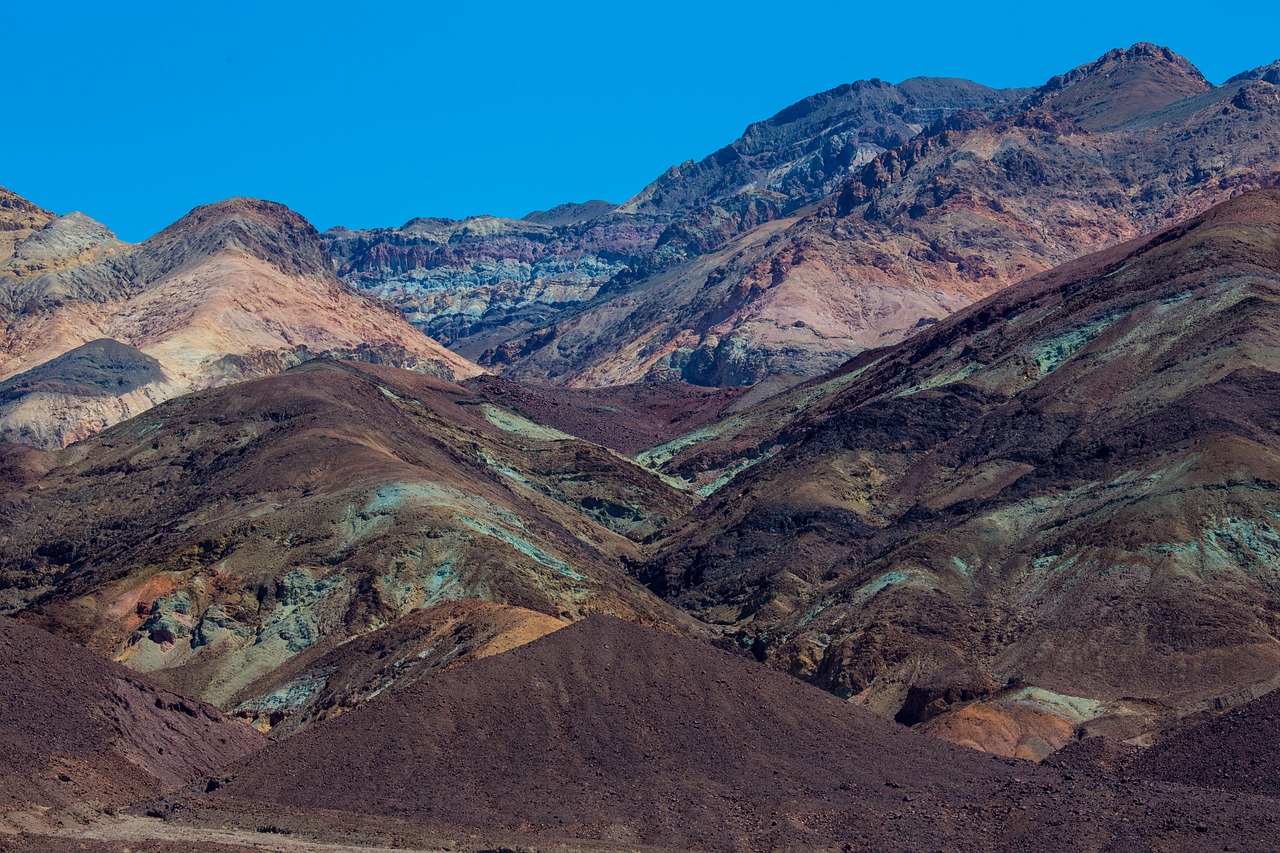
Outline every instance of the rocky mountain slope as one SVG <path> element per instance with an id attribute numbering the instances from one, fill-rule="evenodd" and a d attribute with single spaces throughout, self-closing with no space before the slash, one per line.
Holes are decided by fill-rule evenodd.
<path id="1" fill-rule="evenodd" d="M 916 78 L 895 86 L 875 79 L 842 86 L 796 103 L 769 119 L 749 125 L 740 139 L 696 163 L 691 161 L 675 166 L 621 206 L 598 201 L 533 213 L 521 220 L 475 217 L 463 220 L 415 219 L 401 227 L 364 230 L 332 229 L 323 235 L 344 279 L 398 305 L 412 323 L 470 359 L 552 319 L 566 309 L 596 297 L 603 285 L 616 279 L 630 281 L 715 249 L 742 231 L 782 216 L 837 189 L 851 169 L 906 141 L 931 124 L 962 110 L 992 108 L 1022 95 L 1021 90 L 995 90 L 962 80 Z"/>
<path id="2" fill-rule="evenodd" d="M 265 738 L 209 706 L 179 694 L 79 646 L 8 618 L 0 618 L 0 741 L 5 758 L 0 764 L 0 798 L 5 804 L 0 820 L 0 847 L 14 830 L 39 828 L 47 811 L 69 807 L 88 809 L 122 805 L 180 787 L 268 744 Z"/>
<path id="3" fill-rule="evenodd" d="M 337 277 L 316 231 L 298 215 L 275 203 L 238 199 L 200 208 L 142 244 L 123 245 L 104 227 L 79 213 L 58 217 L 0 190 L 1 229 L 15 245 L 11 256 L 0 257 L 0 378 L 4 378 L 4 402 L 0 404 L 0 439 L 33 443 L 48 448 L 63 446 L 181 393 L 274 372 L 319 354 L 393 364 L 457 379 L 481 370 L 422 335 L 395 313 L 348 288 Z M 89 371 L 98 376 L 91 384 L 79 381 Z M 136 368 L 146 363 L 145 382 Z"/>
<path id="4" fill-rule="evenodd" d="M 924 737 L 740 657 L 622 621 L 595 616 L 520 648 L 425 679 L 316 726 L 241 763 L 217 780 L 171 801 L 174 827 L 269 825 L 296 837 L 394 838 L 401 844 L 446 848 L 461 843 L 480 849 L 511 849 L 527 845 L 559 849 L 734 850 L 937 848 L 968 850 L 1052 848 L 1107 849 L 1141 836 L 1153 849 L 1221 849 L 1222 845 L 1267 846 L 1277 813 L 1275 799 L 1240 793 L 1227 802 L 1215 792 L 1177 786 L 1138 786 L 1089 771 L 1065 771 L 1002 760 Z"/>
<path id="5" fill-rule="evenodd" d="M 606 287 L 592 302 L 481 356 L 480 361 L 511 379 L 584 386 L 673 378 L 706 385 L 738 385 L 776 374 L 818 375 L 865 349 L 892 343 L 987 294 L 1087 253 L 1153 231 L 1252 188 L 1275 185 L 1280 179 L 1280 91 L 1265 79 L 1238 79 L 1213 89 L 1186 60 L 1165 49 L 1139 43 L 1054 79 L 1016 103 L 954 114 L 860 166 L 830 195 L 780 217 L 759 217 L 725 239 L 698 247 L 685 262 Z"/>
<path id="6" fill-rule="evenodd" d="M 742 471 L 667 532 L 645 575 L 651 587 L 705 619 L 723 624 L 757 657 L 889 716 L 980 747 L 1039 758 L 1083 730 L 1130 738 L 1175 722 L 1180 716 L 1250 698 L 1276 686 L 1280 664 L 1275 483 L 1280 482 L 1273 386 L 1280 364 L 1275 335 L 1280 299 L 1280 190 L 1246 194 L 1195 219 L 1030 279 L 939 323 L 899 346 L 867 352 L 837 372 L 640 459 L 697 484 L 722 472 Z"/>
<path id="7" fill-rule="evenodd" d="M 14 473 L 0 492 L 0 607 L 229 709 L 256 697 L 245 689 L 307 649 L 339 642 L 390 624 L 417 609 L 462 598 L 483 599 L 568 621 L 597 611 L 672 626 L 689 621 L 621 573 L 621 562 L 641 559 L 637 543 L 689 509 L 691 497 L 611 451 L 528 421 L 448 382 L 395 368 L 315 359 L 283 374 L 172 400 L 64 451 L 35 458 L 12 453 Z M 492 617 L 479 611 L 455 619 L 459 626 Z M 262 684 L 262 693 L 276 691 L 279 681 Z"/>

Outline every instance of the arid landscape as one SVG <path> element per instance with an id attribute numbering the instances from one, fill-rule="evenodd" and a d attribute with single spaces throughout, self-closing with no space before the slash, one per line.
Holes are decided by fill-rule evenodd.
<path id="1" fill-rule="evenodd" d="M 0 793 L 0 849 L 28 851 L 479 851 L 1280 850 L 1280 62 L 1244 71 L 1216 86 L 1173 49 L 1140 42 L 1023 89 L 936 77 L 851 82 L 783 108 L 704 159 L 673 165 L 626 201 L 567 203 L 521 217 L 415 218 L 398 227 L 319 229 L 285 204 L 241 197 L 204 204 L 137 244 L 80 212 L 55 213 L 0 187 Z"/>

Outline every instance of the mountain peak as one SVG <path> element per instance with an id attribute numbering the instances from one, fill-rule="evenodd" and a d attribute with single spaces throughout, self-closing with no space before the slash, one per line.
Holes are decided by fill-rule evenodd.
<path id="1" fill-rule="evenodd" d="M 282 204 L 253 198 L 237 197 L 195 208 L 185 216 L 145 242 L 145 246 L 170 270 L 194 260 L 227 251 L 240 252 L 267 261 L 287 274 L 326 278 L 334 276 L 333 266 L 318 232 L 304 217 Z"/>
<path id="2" fill-rule="evenodd" d="M 9 258 L 24 240 L 57 218 L 55 214 L 36 205 L 19 195 L 0 186 L 0 263 Z"/>
<path id="3" fill-rule="evenodd" d="M 1087 130 L 1094 131 L 1114 128 L 1127 122 L 1155 112 L 1177 101 L 1209 90 L 1212 86 L 1191 62 L 1167 48 L 1140 41 L 1127 49 L 1113 49 L 1098 59 L 1051 79 L 1030 97 L 1028 105 L 1044 107 L 1068 115 Z"/>
<path id="4" fill-rule="evenodd" d="M 1226 84 L 1255 80 L 1259 80 L 1280 86 L 1280 59 L 1268 64 L 1236 75 L 1227 80 Z"/>

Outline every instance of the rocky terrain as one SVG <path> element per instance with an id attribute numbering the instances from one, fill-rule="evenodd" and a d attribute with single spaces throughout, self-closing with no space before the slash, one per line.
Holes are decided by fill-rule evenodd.
<path id="1" fill-rule="evenodd" d="M 66 450 L 38 457 L 5 451 L 15 471 L 0 493 L 0 606 L 229 710 L 261 696 L 245 691 L 303 651 L 332 645 L 390 624 L 420 608 L 458 599 L 483 599 L 568 621 L 596 611 L 672 626 L 689 621 L 622 574 L 623 561 L 640 560 L 637 542 L 688 511 L 690 496 L 603 447 L 540 426 L 445 381 L 393 368 L 315 359 L 283 374 L 172 400 Z M 457 616 L 458 626 L 494 617 L 478 610 Z M 287 711 L 311 701 L 304 692 Z M 260 693 L 280 687 L 268 677 Z"/>
<path id="2" fill-rule="evenodd" d="M 1273 63 L 1214 86 L 1172 50 L 1139 43 L 1027 90 L 996 91 L 955 79 L 855 83 L 799 102 L 702 161 L 673 168 L 627 203 L 567 204 L 520 219 L 414 220 L 399 229 L 318 232 L 286 207 L 242 198 L 200 208 L 143 244 L 128 245 L 82 213 L 59 216 L 0 190 L 0 747 L 0 849 L 41 851 L 710 850 L 1272 850 L 1280 831 L 1280 571 L 1280 78 Z"/>
<path id="3" fill-rule="evenodd" d="M 62 447 L 179 394 L 275 372 L 320 354 L 401 366 L 457 379 L 482 370 L 421 334 L 396 314 L 340 282 L 315 230 L 302 217 L 275 203 L 238 199 L 202 207 L 140 245 L 123 245 L 103 226 L 78 213 L 58 217 L 0 189 L 0 232 L 15 244 L 11 256 L 0 257 L 0 438 L 50 448 Z"/>
<path id="4" fill-rule="evenodd" d="M 674 378 L 703 385 L 740 385 L 778 374 L 818 376 L 860 351 L 892 343 L 1015 281 L 1190 216 L 1251 188 L 1273 186 L 1280 180 L 1280 92 L 1265 73 L 1212 88 L 1187 61 L 1166 49 L 1140 44 L 1055 78 L 1016 102 L 955 113 L 854 168 L 831 194 L 774 217 L 756 217 L 718 241 L 695 247 L 684 262 L 605 287 L 593 301 L 479 357 L 482 363 L 513 379 L 585 387 Z"/>
<path id="5" fill-rule="evenodd" d="M 0 848 L 16 830 L 40 828 L 45 812 L 75 806 L 86 810 L 123 805 L 180 787 L 266 745 L 266 739 L 209 706 L 189 698 L 76 645 L 10 619 L 0 617 L 0 744 L 6 758 L 0 765 Z"/>
<path id="6" fill-rule="evenodd" d="M 851 169 L 906 141 L 931 124 L 962 110 L 994 107 L 1021 96 L 1021 90 L 995 90 L 963 80 L 916 78 L 895 86 L 879 80 L 861 81 L 804 99 L 767 120 L 751 124 L 738 140 L 700 161 L 676 165 L 623 205 L 598 201 L 567 205 L 514 220 L 480 216 L 463 220 L 415 219 L 400 227 L 364 230 L 331 229 L 323 235 L 344 279 L 399 306 L 409 320 L 436 339 L 472 359 L 558 317 L 564 311 L 592 299 L 611 281 L 611 289 L 721 247 L 739 234 L 836 191 Z"/>
<path id="7" fill-rule="evenodd" d="M 1028 280 L 941 322 L 899 346 L 868 352 L 837 373 L 641 459 L 682 480 L 743 470 L 670 530 L 642 576 L 666 598 L 731 629 L 739 645 L 772 664 L 903 722 L 973 745 L 1038 759 L 1083 731 L 1131 738 L 1198 711 L 1242 701 L 1278 686 L 1276 542 L 1274 388 L 1280 268 L 1280 191 L 1261 191 L 1223 204 L 1203 216 Z"/>
<path id="8" fill-rule="evenodd" d="M 168 801 L 170 825 L 193 829 L 208 825 L 268 825 L 297 836 L 356 834 L 417 846 L 469 843 L 476 849 L 663 850 L 926 849 L 1109 849 L 1138 842 L 1145 849 L 1205 850 L 1269 845 L 1279 816 L 1276 799 L 1241 793 L 1228 802 L 1215 792 L 1182 786 L 1125 781 L 1088 769 L 1061 770 L 990 757 L 913 733 L 745 659 L 622 621 L 595 616 L 515 650 L 436 675 L 314 727 L 227 770 L 211 793 L 207 783 Z"/>

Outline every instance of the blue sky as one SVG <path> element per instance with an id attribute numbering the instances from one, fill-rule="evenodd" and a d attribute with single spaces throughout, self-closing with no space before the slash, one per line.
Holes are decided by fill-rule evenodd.
<path id="1" fill-rule="evenodd" d="M 565 201 L 603 198 L 622 202 L 673 163 L 701 157 L 734 139 L 750 121 L 766 118 L 797 99 L 851 80 L 877 77 L 894 82 L 916 75 L 965 77 L 994 86 L 1029 86 L 1137 40 L 1164 44 L 1188 57 L 1214 82 L 1280 58 L 1280 14 L 1272 3 L 1197 4 L 1184 14 L 1178 3 L 960 4 L 741 2 L 554 3 L 264 2 L 104 3 L 14 3 L 4 11 L 7 126 L 0 134 L 0 183 L 57 213 L 82 209 L 130 241 L 143 239 L 197 205 L 240 194 L 283 201 L 320 227 L 397 225 L 415 216 L 519 215 Z"/>

